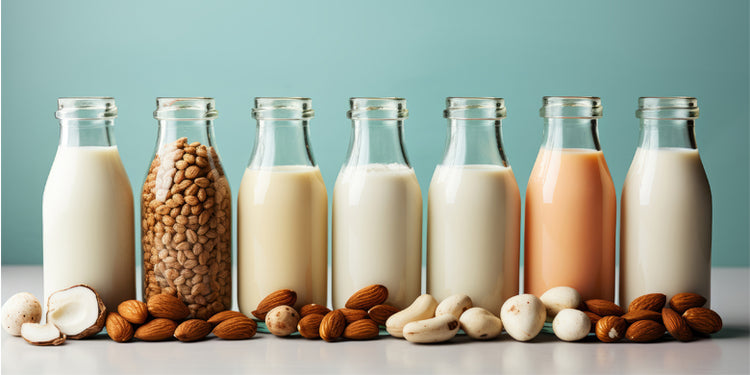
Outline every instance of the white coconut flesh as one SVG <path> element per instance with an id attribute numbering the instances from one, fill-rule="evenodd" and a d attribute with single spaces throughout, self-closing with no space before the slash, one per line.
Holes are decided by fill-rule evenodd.
<path id="1" fill-rule="evenodd" d="M 90 288 L 83 286 L 78 286 L 56 292 L 49 297 L 48 304 L 47 322 L 52 323 L 63 333 L 69 336 L 74 336 L 95 325 L 100 314 L 98 298 L 95 292 Z"/>
<path id="2" fill-rule="evenodd" d="M 33 323 L 24 323 L 21 327 L 21 336 L 27 341 L 33 344 L 40 345 L 48 345 L 46 344 L 58 345 L 64 341 L 64 337 L 56 326 L 50 323 L 45 324 Z"/>

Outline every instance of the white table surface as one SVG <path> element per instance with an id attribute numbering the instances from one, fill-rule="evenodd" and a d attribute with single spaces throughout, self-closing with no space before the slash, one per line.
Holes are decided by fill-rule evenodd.
<path id="1" fill-rule="evenodd" d="M 611 344 L 601 343 L 591 336 L 585 342 L 569 343 L 559 341 L 551 334 L 543 333 L 531 342 L 516 342 L 506 334 L 491 342 L 477 342 L 460 335 L 448 343 L 433 345 L 417 345 L 390 337 L 361 342 L 345 341 L 333 343 L 307 340 L 300 337 L 282 338 L 260 333 L 253 339 L 241 341 L 226 341 L 210 336 L 207 340 L 195 343 L 167 342 L 134 342 L 122 344 L 113 342 L 103 333 L 89 340 L 70 340 L 58 347 L 36 347 L 3 331 L 0 341 L 3 374 L 157 374 L 308 373 L 429 373 L 452 374 L 481 373 L 580 373 L 663 373 L 750 374 L 750 310 L 749 306 L 750 272 L 748 268 L 714 268 L 712 274 L 712 307 L 723 317 L 724 329 L 709 339 L 683 343 L 667 339 L 659 343 L 643 344 L 623 342 Z M 2 302 L 18 291 L 28 291 L 41 298 L 42 292 L 41 266 L 2 266 Z"/>

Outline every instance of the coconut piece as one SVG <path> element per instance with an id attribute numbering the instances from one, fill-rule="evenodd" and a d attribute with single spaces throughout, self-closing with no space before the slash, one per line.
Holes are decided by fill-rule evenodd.
<path id="1" fill-rule="evenodd" d="M 24 323 L 21 327 L 21 336 L 30 344 L 42 346 L 53 345 L 59 345 L 65 342 L 66 336 L 52 323 L 43 324 L 35 323 Z"/>
<path id="2" fill-rule="evenodd" d="M 102 330 L 106 320 L 106 308 L 104 303 L 96 291 L 88 285 L 80 284 L 52 293 L 49 297 L 47 303 L 47 322 L 53 324 L 64 334 L 70 339 L 79 339 L 88 337 L 96 334 Z"/>
<path id="3" fill-rule="evenodd" d="M 2 307 L 2 326 L 8 333 L 14 336 L 21 336 L 21 327 L 23 323 L 40 323 L 42 314 L 42 308 L 40 303 L 35 296 L 26 292 L 22 292 L 14 295 L 8 299 Z"/>

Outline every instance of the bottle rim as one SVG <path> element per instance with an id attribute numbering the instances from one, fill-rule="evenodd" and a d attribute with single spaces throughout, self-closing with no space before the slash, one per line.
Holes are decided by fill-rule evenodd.
<path id="1" fill-rule="evenodd" d="M 696 97 L 680 96 L 674 97 L 640 97 L 638 101 L 639 107 L 636 111 L 636 117 L 642 119 L 688 120 L 699 118 L 699 109 Z"/>
<path id="2" fill-rule="evenodd" d="M 600 97 L 588 96 L 543 96 L 543 105 L 540 111 L 540 116 L 544 118 L 566 118 L 589 119 L 598 119 L 602 117 L 603 111 Z"/>
<path id="3" fill-rule="evenodd" d="M 153 114 L 154 118 L 158 120 L 210 120 L 218 117 L 218 112 L 215 107 L 215 102 L 214 98 L 208 97 L 156 97 L 157 108 Z"/>
<path id="4" fill-rule="evenodd" d="M 406 107 L 406 99 L 401 97 L 350 97 L 350 110 L 346 112 L 349 119 L 368 120 L 402 120 L 408 118 L 408 110 Z"/>
<path id="5" fill-rule="evenodd" d="M 314 117 L 314 111 L 312 108 L 312 100 L 307 97 L 256 97 L 254 100 L 255 106 L 252 110 L 252 117 L 258 120 L 300 120 L 309 119 Z"/>
<path id="6" fill-rule="evenodd" d="M 449 119 L 464 120 L 496 120 L 504 118 L 508 115 L 503 98 L 495 97 L 446 97 L 446 108 L 443 113 L 444 117 Z"/>
<path id="7" fill-rule="evenodd" d="M 55 113 L 55 117 L 59 119 L 82 120 L 112 119 L 117 117 L 118 111 L 114 97 L 105 97 L 90 96 L 86 97 L 58 97 L 58 109 Z"/>

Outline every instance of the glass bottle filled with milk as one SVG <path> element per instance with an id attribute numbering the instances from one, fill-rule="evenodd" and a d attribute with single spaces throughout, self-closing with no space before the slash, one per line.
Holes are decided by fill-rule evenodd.
<path id="1" fill-rule="evenodd" d="M 131 185 L 119 155 L 114 136 L 114 119 L 118 116 L 114 98 L 104 97 L 59 98 L 56 116 L 60 121 L 60 136 L 58 149 L 44 189 L 43 200 L 43 268 L 45 301 L 52 292 L 81 283 L 89 285 L 98 292 L 109 309 L 114 309 L 122 301 L 135 298 L 136 286 L 135 282 L 134 209 Z"/>
<path id="2" fill-rule="evenodd" d="M 328 211 L 327 194 L 320 170 L 314 160 L 309 135 L 309 123 L 314 115 L 310 98 L 256 98 L 252 116 L 257 120 L 256 142 L 249 163 L 243 175 L 238 198 L 238 299 L 240 311 L 249 316 L 260 301 L 270 293 L 280 289 L 292 289 L 297 293 L 296 308 L 312 303 L 326 305 L 327 289 L 327 229 Z"/>
<path id="3" fill-rule="evenodd" d="M 542 145 L 529 179 L 526 195 L 524 281 L 525 292 L 539 296 L 551 287 L 568 286 L 577 289 L 584 300 L 591 299 L 614 300 L 616 205 L 616 195 L 613 182 L 598 140 L 598 120 L 602 114 L 601 100 L 597 97 L 544 97 L 540 115 L 545 119 Z"/>
<path id="4" fill-rule="evenodd" d="M 143 289 L 144 299 L 160 294 L 175 295 L 188 305 L 192 317 L 206 319 L 215 313 L 231 308 L 232 288 L 231 267 L 232 236 L 231 191 L 215 144 L 214 120 L 218 115 L 213 98 L 161 98 L 156 99 L 157 107 L 153 117 L 158 120 L 158 135 L 155 152 L 141 192 L 141 240 L 143 255 Z"/>
<path id="5" fill-rule="evenodd" d="M 403 142 L 403 125 L 408 113 L 405 98 L 351 98 L 348 116 L 352 120 L 353 126 L 347 158 L 339 173 L 334 190 L 333 202 L 332 287 L 332 303 L 334 308 L 341 308 L 356 290 L 372 284 L 382 284 L 388 288 L 389 294 L 386 303 L 405 309 L 421 292 L 422 196 L 416 176 L 409 163 Z"/>
<path id="6" fill-rule="evenodd" d="M 476 306 L 486 308 L 499 316 L 501 306 L 506 299 L 518 293 L 519 283 L 520 193 L 514 174 L 506 158 L 502 142 L 501 120 L 507 115 L 503 98 L 455 98 L 448 98 L 444 116 L 449 119 L 449 135 L 442 161 L 436 168 L 429 188 L 427 242 L 427 291 L 439 301 L 453 294 L 468 294 Z"/>
<path id="7" fill-rule="evenodd" d="M 640 141 L 625 181 L 622 193 L 621 212 L 620 304 L 626 307 L 634 298 L 647 293 L 664 293 L 669 298 L 676 293 L 693 292 L 710 299 L 710 272 L 712 217 L 712 204 L 709 183 L 697 149 L 694 131 L 695 121 L 699 114 L 697 99 L 690 97 L 641 97 L 636 115 L 640 120 Z"/>

